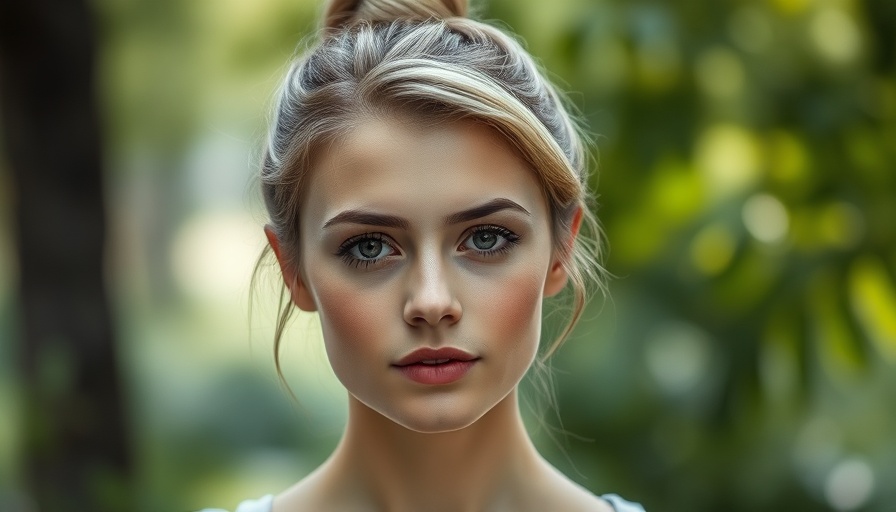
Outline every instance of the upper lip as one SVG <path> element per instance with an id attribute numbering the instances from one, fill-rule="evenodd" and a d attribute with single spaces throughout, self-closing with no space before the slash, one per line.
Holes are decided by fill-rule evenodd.
<path id="1" fill-rule="evenodd" d="M 393 366 L 405 366 L 420 363 L 424 361 L 428 361 L 446 359 L 461 361 L 471 361 L 479 358 L 460 349 L 448 347 L 435 349 L 426 347 L 416 350 L 398 360 Z"/>

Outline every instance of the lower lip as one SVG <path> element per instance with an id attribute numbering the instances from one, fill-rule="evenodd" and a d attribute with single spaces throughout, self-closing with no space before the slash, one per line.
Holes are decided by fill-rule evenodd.
<path id="1" fill-rule="evenodd" d="M 476 360 L 469 361 L 453 361 L 437 365 L 415 364 L 397 367 L 403 374 L 411 380 L 421 384 L 432 385 L 446 385 L 460 380 L 471 368 L 475 364 Z"/>

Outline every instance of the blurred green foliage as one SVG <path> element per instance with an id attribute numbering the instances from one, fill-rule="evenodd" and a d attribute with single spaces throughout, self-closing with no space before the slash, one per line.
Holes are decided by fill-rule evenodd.
<path id="1" fill-rule="evenodd" d="M 779 0 L 714 2 L 586 0 L 494 0 L 478 9 L 479 18 L 498 20 L 518 34 L 577 106 L 594 137 L 595 184 L 607 241 L 611 299 L 594 302 L 574 335 L 553 359 L 557 411 L 536 407 L 529 419 L 544 454 L 566 473 L 595 492 L 617 492 L 656 511 L 889 510 L 896 499 L 896 415 L 891 407 L 896 371 L 896 41 L 896 4 L 885 0 Z M 180 510 L 205 506 L 233 507 L 239 499 L 281 490 L 324 459 L 340 434 L 344 397 L 325 364 L 313 319 L 299 317 L 287 345 L 287 377 L 300 400 L 297 406 L 278 388 L 269 350 L 275 285 L 261 286 L 252 325 L 246 323 L 248 275 L 264 223 L 252 179 L 272 95 L 297 45 L 312 35 L 320 5 L 311 1 L 101 0 L 96 3 L 101 30 L 102 81 L 109 152 L 115 288 L 144 497 L 138 510 Z M 11 263 L 6 250 L 0 250 L 0 329 L 12 333 Z M 16 433 L 0 421 L 0 475 L 15 483 Z M 0 406 L 16 410 L 14 378 L 0 378 Z M 528 384 L 528 401 L 543 401 L 537 383 Z"/>
<path id="2" fill-rule="evenodd" d="M 896 10 L 884 2 L 780 1 L 760 2 L 580 2 L 561 13 L 546 5 L 521 10 L 509 2 L 493 2 L 494 15 L 515 27 L 568 87 L 598 136 L 600 211 L 609 242 L 608 268 L 619 277 L 611 286 L 615 300 L 561 352 L 555 365 L 570 368 L 560 385 L 560 410 L 567 430 L 593 438 L 570 449 L 570 471 L 577 465 L 595 486 L 624 490 L 658 510 L 885 510 L 893 498 L 895 417 L 887 405 L 896 343 L 896 92 L 893 32 Z M 594 344 L 620 344 L 611 364 L 594 355 Z"/>

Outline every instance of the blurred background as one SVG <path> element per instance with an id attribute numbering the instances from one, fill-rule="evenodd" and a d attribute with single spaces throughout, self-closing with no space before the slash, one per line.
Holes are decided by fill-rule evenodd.
<path id="1" fill-rule="evenodd" d="M 541 451 L 564 472 L 594 492 L 616 492 L 655 511 L 892 511 L 896 498 L 896 4 L 888 0 L 761 0 L 749 1 L 493 0 L 475 5 L 481 18 L 498 20 L 518 34 L 580 109 L 594 136 L 595 184 L 607 240 L 611 298 L 593 302 L 576 332 L 552 360 L 556 409 L 537 381 L 526 384 L 527 417 Z M 233 508 L 240 499 L 281 491 L 322 461 L 337 442 L 344 419 L 345 394 L 327 366 L 314 316 L 298 316 L 284 346 L 284 372 L 298 403 L 278 383 L 271 354 L 278 276 L 268 266 L 253 294 L 249 277 L 262 245 L 264 216 L 254 176 L 273 94 L 295 49 L 313 35 L 321 3 L 307 0 L 96 0 L 89 3 L 44 1 L 0 8 L 0 134 L 0 511 L 146 511 Z M 549 318 L 547 336 L 558 328 Z"/>

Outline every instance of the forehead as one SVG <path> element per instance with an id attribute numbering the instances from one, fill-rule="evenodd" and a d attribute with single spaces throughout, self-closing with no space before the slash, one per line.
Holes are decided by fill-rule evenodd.
<path id="1" fill-rule="evenodd" d="M 370 119 L 362 120 L 351 128 L 345 136 L 331 145 L 317 161 L 309 181 L 304 212 L 306 219 L 321 222 L 342 210 L 352 208 L 369 208 L 410 216 L 441 215 L 498 197 L 502 197 L 516 201 L 533 213 L 545 214 L 546 206 L 536 175 L 495 130 L 476 122 L 466 121 L 426 125 L 392 119 Z"/>

